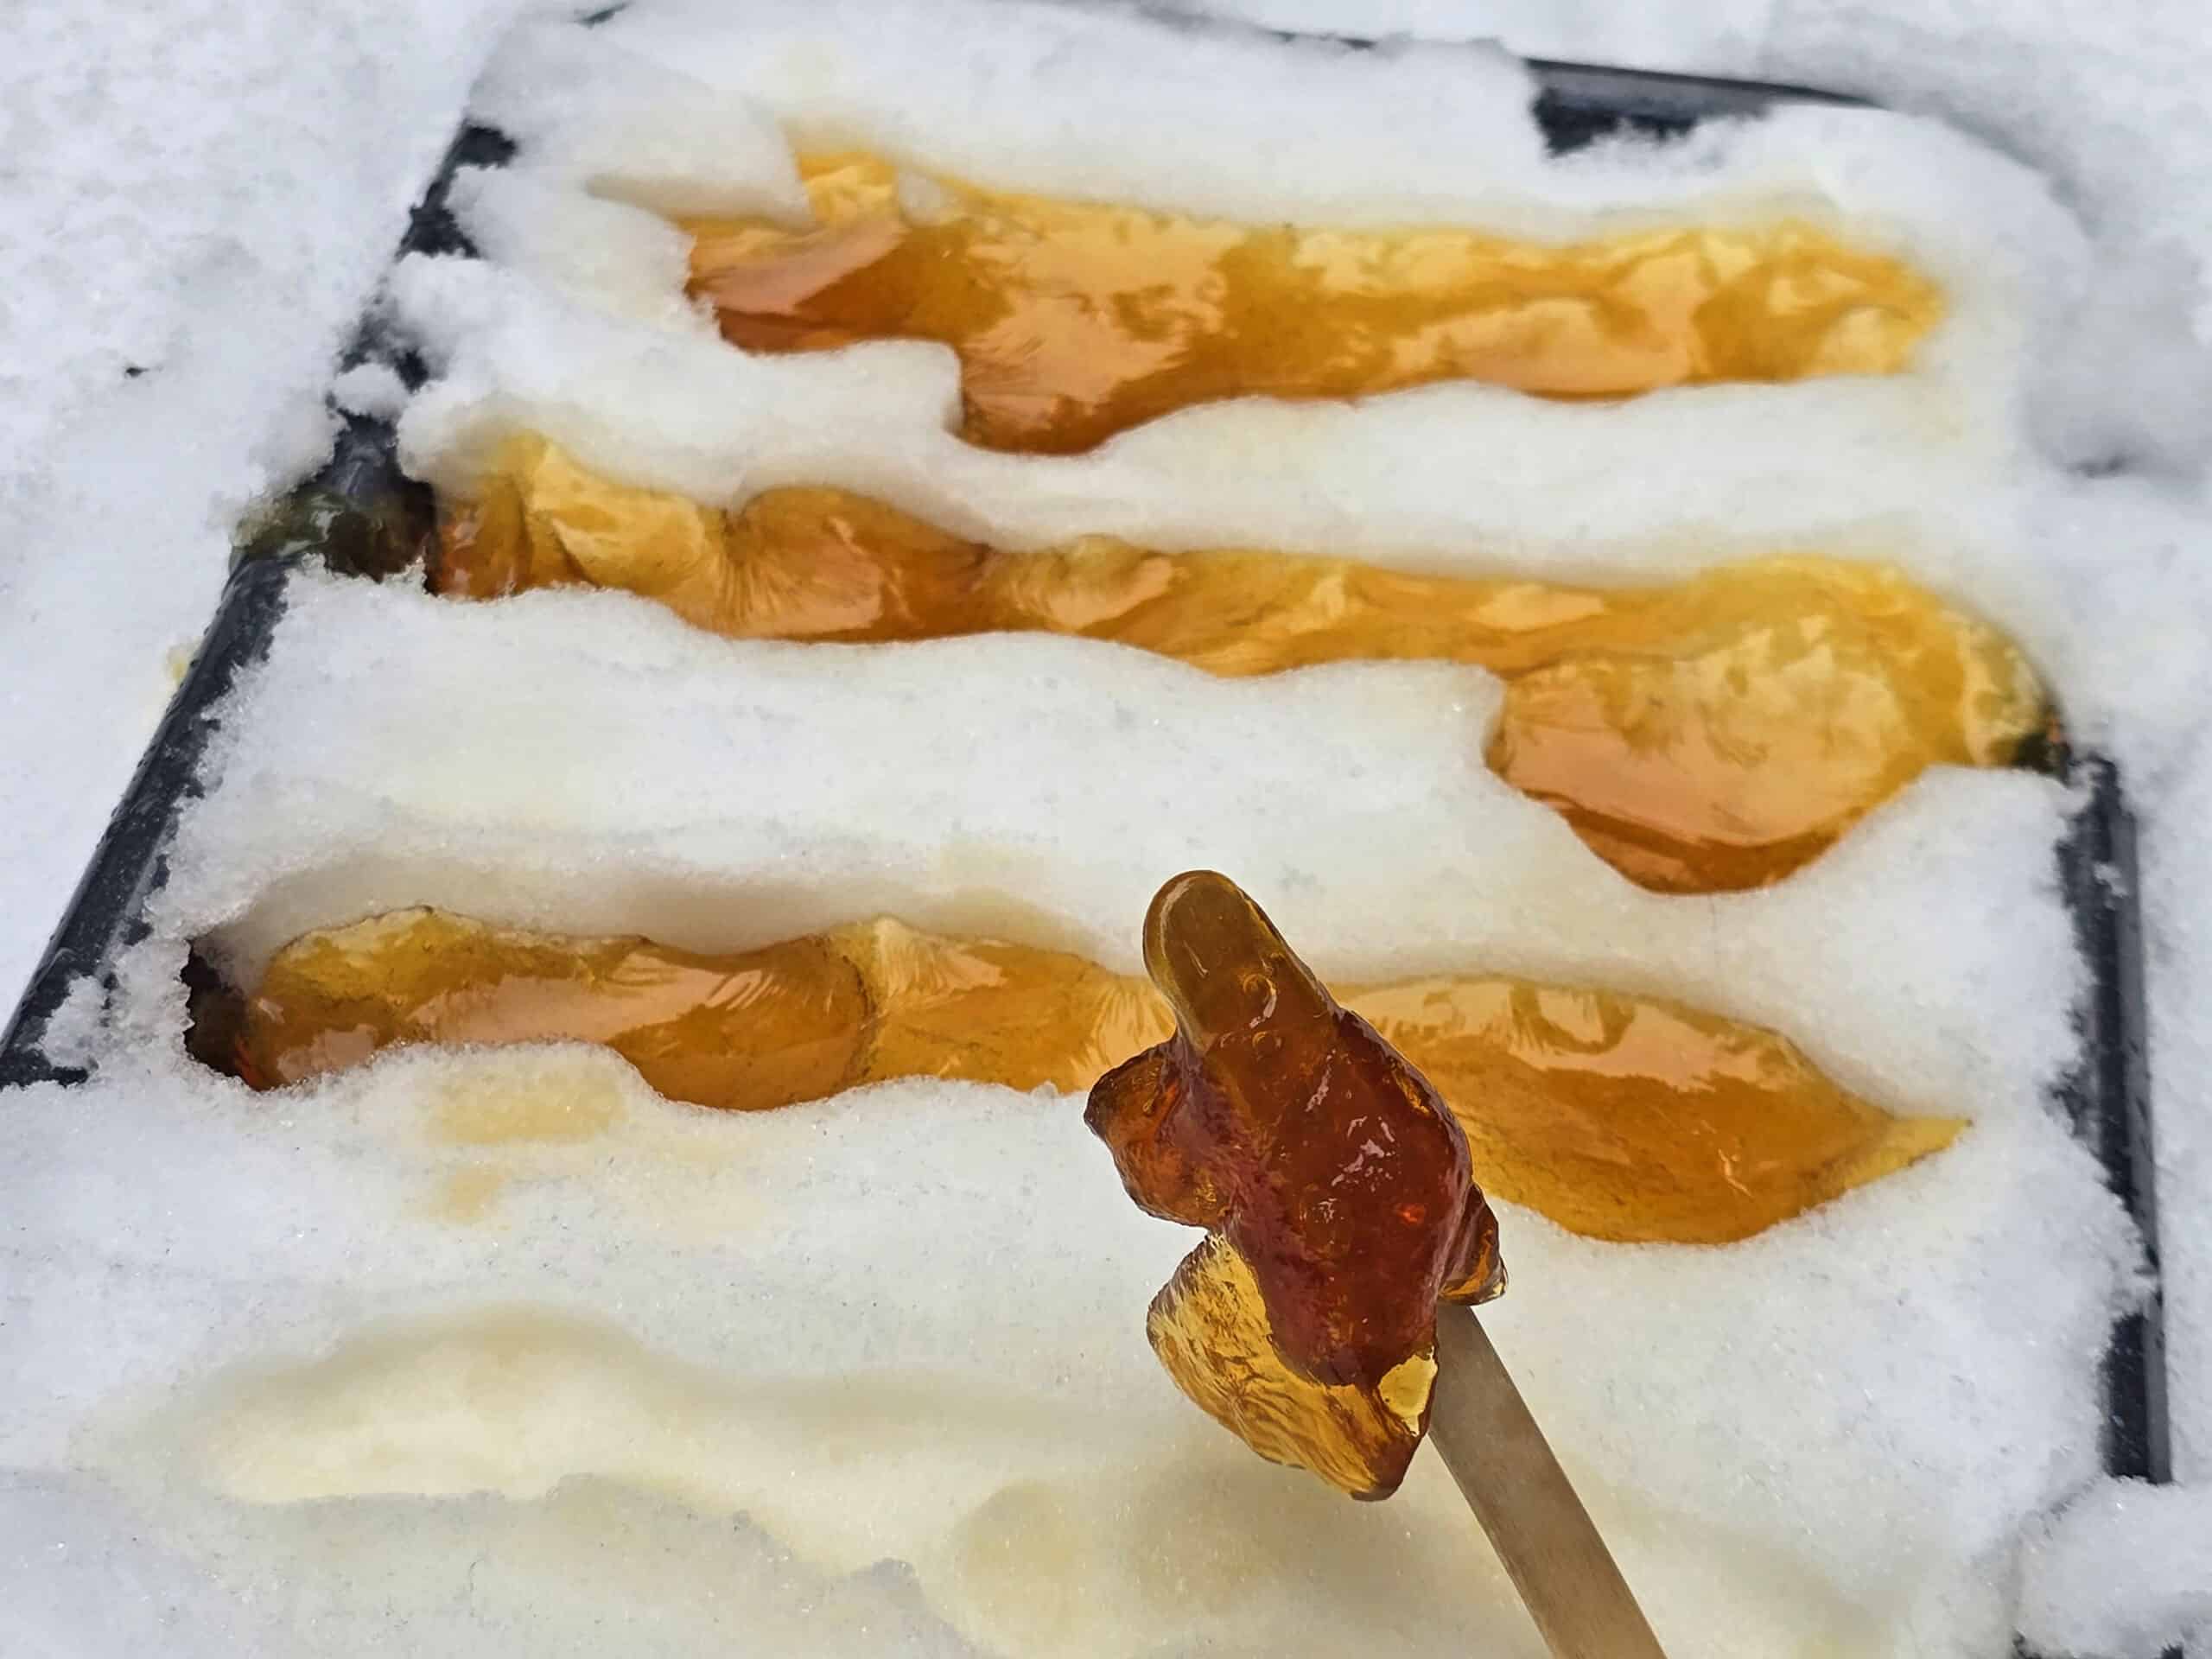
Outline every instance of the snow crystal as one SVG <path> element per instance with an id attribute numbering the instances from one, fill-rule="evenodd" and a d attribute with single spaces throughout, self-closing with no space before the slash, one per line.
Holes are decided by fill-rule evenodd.
<path id="1" fill-rule="evenodd" d="M 1349 1505 L 1298 1473 L 1264 1466 L 1182 1402 L 1140 1339 L 1143 1306 L 1191 1238 L 1130 1207 L 1070 1099 L 918 1080 L 738 1119 L 665 1103 L 602 1052 L 563 1049 L 397 1056 L 286 1099 L 252 1100 L 230 1082 L 111 1068 L 85 1091 L 29 1090 L 0 1122 L 0 1152 L 32 1195 L 7 1265 L 13 1313 L 0 1338 L 16 1387 L 0 1412 L 0 1465 L 67 1460 L 108 1486 L 126 1533 L 151 1525 L 225 1598 L 283 1609 L 306 1587 L 318 1619 L 369 1620 L 438 1651 L 484 1631 L 432 1553 L 489 1551 L 503 1575 L 555 1570 L 582 1543 L 526 1551 L 514 1534 L 577 1534 L 617 1502 L 645 1519 L 591 1532 L 592 1579 L 616 1609 L 664 1584 L 665 1617 L 693 1630 L 774 1619 L 741 1576 L 706 1598 L 654 1565 L 696 1527 L 624 1493 L 647 1492 L 703 1514 L 741 1514 L 809 1573 L 841 1586 L 885 1558 L 909 1562 L 931 1612 L 990 1650 L 1049 1654 L 1386 1642 L 1395 1652 L 1541 1652 L 1434 1459 L 1386 1506 Z M 2047 1481 L 2094 1470 L 2094 1366 L 2109 1310 L 2090 1266 L 2125 1262 L 2125 1232 L 2078 1147 L 2036 1115 L 1978 1128 L 1956 1151 L 1745 1245 L 1718 1250 L 1597 1244 L 1508 1212 L 1522 1294 L 1491 1315 L 1497 1336 L 1666 1632 L 1703 1652 L 1764 1656 L 1821 1635 L 1993 1641 L 2006 1616 L 1993 1558 Z M 484 1100 L 571 1104 L 561 1132 L 486 1144 L 450 1127 Z M 1808 1525 L 1808 1491 L 1884 1524 Z M 828 1621 L 805 1629 L 809 1651 L 860 1649 Z M 559 1590 L 518 1639 L 576 1606 Z M 1992 1363 L 2037 1350 L 2065 1363 Z"/>
<path id="2" fill-rule="evenodd" d="M 690 239 L 667 219 L 642 207 L 553 188 L 540 173 L 504 168 L 461 169 L 457 175 L 448 202 L 486 258 L 525 265 L 558 291 L 587 295 L 616 314 L 664 327 L 695 326 L 703 333 L 712 325 L 686 301 L 683 293 Z"/>
<path id="3" fill-rule="evenodd" d="M 1401 36 L 1447 41 L 1493 38 L 1523 55 L 1652 69 L 1738 74 L 1752 73 L 1777 0 L 1708 0 L 1694 7 L 1623 8 L 1597 0 L 1167 0 L 1171 9 L 1196 15 L 1236 19 L 1283 31 L 1382 39 Z"/>
<path id="4" fill-rule="evenodd" d="M 611 29 L 547 24 L 512 31 L 470 97 L 472 112 L 517 141 L 532 156 L 532 164 L 575 181 L 601 198 L 629 202 L 662 214 L 760 215 L 802 225 L 812 217 L 788 143 L 769 111 L 688 73 L 704 64 L 657 66 L 621 49 Z M 908 27 L 893 12 L 884 20 L 893 29 Z"/>
<path id="5" fill-rule="evenodd" d="M 2212 911 L 2202 897 L 2212 891 L 2212 851 L 2203 829 L 2212 816 L 2212 739 L 2201 739 L 2164 793 L 2143 836 L 2139 855 L 2145 899 L 2150 1040 L 2153 1070 L 2154 1135 L 2175 1472 L 2183 1480 L 2212 1483 L 2212 1252 L 2204 1220 L 2212 1211 L 2212 1033 L 2206 1021 L 2212 1000 Z"/>
<path id="6" fill-rule="evenodd" d="M 408 402 L 408 389 L 396 370 L 385 363 L 371 360 L 358 364 L 337 375 L 331 390 L 332 403 L 341 411 L 369 418 L 393 419 Z"/>
<path id="7" fill-rule="evenodd" d="M 60 1066 L 82 1067 L 90 1064 L 103 1046 L 107 1005 L 106 989 L 98 975 L 86 974 L 73 979 L 38 1034 L 39 1045 L 49 1061 Z"/>
<path id="8" fill-rule="evenodd" d="M 2068 1505 L 2024 1552 L 2022 1633 L 2052 1659 L 2152 1659 L 2187 1638 L 2212 1638 L 2212 1488 L 2158 1487 L 2132 1480 L 2099 1481 Z"/>
<path id="9" fill-rule="evenodd" d="M 804 148 L 863 147 L 1012 188 L 1062 189 L 1094 200 L 1138 200 L 1194 213 L 1356 226 L 1436 219 L 1432 191 L 1464 191 L 1471 168 L 1525 171 L 1537 163 L 1541 143 L 1523 113 L 1529 83 L 1517 60 L 1483 48 L 1367 53 L 1325 41 L 1258 49 L 1249 32 L 1198 24 L 1176 29 L 1121 8 L 1023 0 L 960 0 L 925 7 L 883 6 L 863 0 L 767 0 L 747 7 L 738 42 L 727 11 L 711 0 L 677 0 L 621 12 L 600 32 L 665 86 L 675 75 L 757 111 Z M 1355 143 L 1333 118 L 1350 105 L 1365 118 Z M 1263 134 L 1268 164 L 1253 166 L 1253 141 Z"/>
<path id="10" fill-rule="evenodd" d="M 245 11 L 202 0 L 152 10 L 124 0 L 12 8 L 8 52 L 0 55 L 0 105 L 8 113 L 0 293 L 0 984 L 10 996 L 29 974 L 174 686 L 168 658 L 198 639 L 220 592 L 231 529 L 252 500 L 310 467 L 331 434 L 323 401 L 340 348 L 358 321 L 489 42 L 524 0 L 322 4 Z"/>

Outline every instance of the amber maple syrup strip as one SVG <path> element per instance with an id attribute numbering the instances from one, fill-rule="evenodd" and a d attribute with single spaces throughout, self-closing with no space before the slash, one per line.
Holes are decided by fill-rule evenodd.
<path id="1" fill-rule="evenodd" d="M 962 362 L 965 436 L 982 446 L 1036 453 L 1076 453 L 1147 420 L 1199 403 L 1250 394 L 1295 398 L 1354 397 L 1457 378 L 1558 397 L 1622 397 L 1671 385 L 1897 372 L 1944 312 L 1937 288 L 1897 258 L 1855 250 L 1808 223 L 1643 230 L 1575 244 L 1542 245 L 1445 227 L 1363 232 L 1234 223 L 993 190 L 942 175 L 908 174 L 866 152 L 800 157 L 817 225 L 798 232 L 762 220 L 691 219 L 690 292 L 714 305 L 726 339 L 750 351 L 812 351 L 876 339 L 922 339 L 949 345 Z"/>
<path id="2" fill-rule="evenodd" d="M 238 1074 L 264 1089 L 347 1068 L 391 1046 L 579 1040 L 605 1044 L 669 1098 L 726 1109 L 766 1109 L 823 1097 L 865 1082 L 925 1075 L 1077 1092 L 1173 1029 L 1166 1005 L 1150 985 L 1063 951 L 926 934 L 886 918 L 732 955 L 688 952 L 639 938 L 574 938 L 493 927 L 446 912 L 420 909 L 307 935 L 279 951 L 252 990 L 219 1022 Z M 1782 1036 L 1662 1000 L 1469 976 L 1340 988 L 1340 996 L 1433 1083 L 1461 1125 L 1484 1188 L 1592 1237 L 1715 1244 L 1746 1236 L 1938 1150 L 1958 1133 L 1959 1119 L 1891 1115 L 1836 1086 Z"/>
<path id="3" fill-rule="evenodd" d="M 2048 723 L 2046 697 L 2028 663 L 2004 637 L 1883 566 L 1807 556 L 1719 566 L 1674 585 L 1608 588 L 1403 573 L 1349 561 L 1246 550 L 1163 553 L 1100 536 L 1035 552 L 965 541 L 877 500 L 833 489 L 771 489 L 732 512 L 604 480 L 539 437 L 517 437 L 494 458 L 473 503 L 446 503 L 435 587 L 477 598 L 563 583 L 624 588 L 663 603 L 697 626 L 730 637 L 872 643 L 1008 631 L 1052 632 L 1124 643 L 1230 676 L 1345 660 L 1440 660 L 1481 664 L 1509 682 L 1484 759 L 1500 778 L 1558 810 L 1590 847 L 1638 884 L 1662 892 L 1719 892 L 1766 885 L 1802 867 L 1931 764 L 2005 765 Z"/>

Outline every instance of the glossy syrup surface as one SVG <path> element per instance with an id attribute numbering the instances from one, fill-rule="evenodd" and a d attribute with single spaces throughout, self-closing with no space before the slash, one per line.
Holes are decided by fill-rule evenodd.
<path id="1" fill-rule="evenodd" d="M 728 1110 L 771 1110 L 887 1078 L 925 1075 L 1075 1091 L 1166 1030 L 1165 1013 L 1143 986 L 1075 957 L 1017 944 L 928 935 L 887 918 L 725 956 L 689 952 L 640 938 L 583 938 L 494 927 L 450 912 L 416 908 L 303 936 L 277 953 L 237 1012 L 229 1039 L 236 1071 L 256 1088 L 272 1088 L 357 1065 L 388 1046 L 573 1041 L 601 1043 L 625 1057 L 667 1098 Z"/>
<path id="2" fill-rule="evenodd" d="M 1224 876 L 1198 871 L 1172 880 L 1152 903 L 1144 933 L 1147 969 L 1176 1018 L 1173 1034 L 1109 1072 L 1091 1088 L 1085 1119 L 1109 1147 L 1129 1194 L 1146 1210 L 1218 1233 L 1251 1269 L 1277 1341 L 1295 1369 L 1319 1382 L 1370 1388 L 1433 1340 L 1433 1303 L 1445 1294 L 1477 1300 L 1503 1288 L 1497 1224 L 1470 1167 L 1465 1136 L 1437 1090 L 1361 1020 L 1337 1002 L 1251 899 Z"/>
<path id="3" fill-rule="evenodd" d="M 895 1077 L 932 1076 L 1078 1092 L 1174 1031 L 1170 1003 L 1154 985 L 1062 951 L 923 932 L 887 918 L 727 955 L 684 951 L 644 938 L 575 938 L 493 926 L 448 912 L 414 909 L 307 935 L 280 950 L 246 994 L 203 1011 L 201 1046 L 257 1087 L 269 1088 L 347 1068 L 390 1046 L 582 1040 L 612 1047 L 666 1097 L 723 1109 L 769 1109 Z M 1465 974 L 1335 988 L 1335 998 L 1429 1079 L 1459 1128 L 1484 1189 L 1595 1238 L 1718 1244 L 1746 1236 L 1942 1147 L 1961 1127 L 1952 1116 L 1893 1116 L 1836 1086 L 1783 1036 L 1662 1000 Z M 1157 1161 L 1173 1154 L 1173 1138 L 1153 1142 L 1155 1206 L 1205 1226 L 1224 1202 L 1199 1160 L 1179 1185 Z"/>
<path id="4" fill-rule="evenodd" d="M 962 539 L 878 501 L 838 490 L 778 488 L 731 512 L 601 479 L 540 438 L 518 438 L 496 457 L 473 503 L 448 503 L 433 582 L 441 591 L 480 598 L 564 583 L 619 588 L 658 601 L 701 627 L 734 637 L 867 643 L 1018 630 L 1074 634 L 1128 644 L 1225 675 L 1258 674 L 1332 661 L 1433 659 L 1481 664 L 1508 682 L 1484 760 L 1503 779 L 1559 811 L 1586 844 L 1637 883 L 1662 892 L 1710 892 L 1764 886 L 1802 867 L 1930 764 L 2005 765 L 2047 721 L 2045 694 L 2024 658 L 2001 634 L 1884 566 L 1805 556 L 1723 565 L 1676 584 L 1611 588 L 1395 572 L 1348 560 L 1236 550 L 1168 554 L 1096 536 L 1042 551 L 1014 551 Z"/>
<path id="5" fill-rule="evenodd" d="M 1447 228 L 1361 233 L 1232 223 L 990 190 L 857 153 L 806 156 L 799 163 L 817 222 L 804 232 L 750 220 L 691 220 L 690 291 L 714 306 L 726 339 L 753 351 L 814 351 L 872 339 L 925 339 L 950 345 L 962 361 L 965 437 L 998 449 L 1070 454 L 1180 407 L 1241 395 L 1338 398 L 1462 378 L 1554 397 L 1618 397 L 1675 385 L 1896 372 L 1943 313 L 1940 293 L 1901 261 L 1852 249 L 1807 223 L 1638 231 L 1580 244 L 1547 245 Z"/>
<path id="6" fill-rule="evenodd" d="M 1147 1311 L 1147 1336 L 1179 1388 L 1264 1456 L 1311 1468 L 1356 1496 L 1378 1498 L 1395 1489 L 1424 1429 L 1433 1372 L 1437 1300 L 1487 1300 L 1504 1288 L 1497 1220 L 1472 1175 L 1465 1135 L 1436 1089 L 1320 983 L 1251 898 L 1219 874 L 1192 871 L 1166 884 L 1150 906 L 1144 932 L 1146 969 L 1175 1017 L 1173 1034 L 1107 1073 L 1091 1088 L 1084 1120 L 1107 1145 L 1129 1196 L 1147 1211 L 1208 1230 Z"/>

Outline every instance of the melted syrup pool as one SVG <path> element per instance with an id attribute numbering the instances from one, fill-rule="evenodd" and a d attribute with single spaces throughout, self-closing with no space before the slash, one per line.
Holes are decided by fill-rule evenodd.
<path id="1" fill-rule="evenodd" d="M 1367 233 L 1208 221 L 1122 207 L 1014 194 L 910 173 L 868 154 L 802 157 L 817 226 L 797 232 L 759 220 L 691 220 L 690 291 L 714 306 L 726 339 L 751 351 L 820 351 L 864 340 L 907 338 L 946 343 L 962 362 L 966 438 L 998 449 L 1070 454 L 1180 407 L 1238 395 L 1342 398 L 1461 378 L 1553 397 L 1619 397 L 1670 385 L 1897 372 L 1943 312 L 1938 290 L 1898 260 L 1852 250 L 1810 225 L 1646 230 L 1580 244 L 1548 246 L 1446 228 Z"/>

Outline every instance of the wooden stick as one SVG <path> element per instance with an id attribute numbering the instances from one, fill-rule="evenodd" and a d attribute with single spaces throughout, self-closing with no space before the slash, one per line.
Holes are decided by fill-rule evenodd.
<path id="1" fill-rule="evenodd" d="M 1556 1659 L 1666 1659 L 1624 1578 L 1471 1308 L 1442 1303 L 1438 1306 L 1437 1363 L 1428 1433 Z"/>

